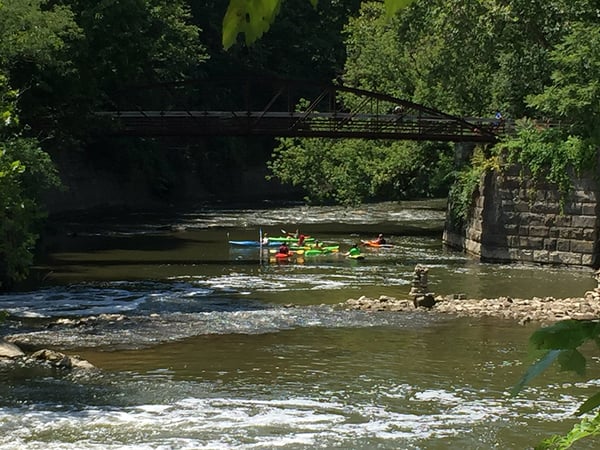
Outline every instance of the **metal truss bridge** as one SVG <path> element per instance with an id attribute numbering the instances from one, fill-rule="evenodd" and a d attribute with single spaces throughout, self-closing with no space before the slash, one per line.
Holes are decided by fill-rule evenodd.
<path id="1" fill-rule="evenodd" d="M 492 118 L 462 118 L 449 115 L 431 108 L 387 95 L 349 87 L 269 77 L 246 77 L 233 79 L 222 78 L 216 82 L 205 80 L 165 83 L 140 87 L 123 92 L 103 111 L 96 113 L 109 121 L 111 132 L 116 135 L 150 137 L 252 136 L 346 138 L 495 143 L 504 132 L 504 123 Z"/>

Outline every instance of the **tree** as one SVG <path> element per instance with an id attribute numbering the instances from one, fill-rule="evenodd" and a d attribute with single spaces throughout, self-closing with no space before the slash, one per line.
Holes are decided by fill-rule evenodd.
<path id="1" fill-rule="evenodd" d="M 7 289 L 15 282 L 25 278 L 33 258 L 33 250 L 38 234 L 39 219 L 44 215 L 39 200 L 41 195 L 46 189 L 59 184 L 57 174 L 48 154 L 41 150 L 36 139 L 21 137 L 17 112 L 18 90 L 11 88 L 8 75 L 25 64 L 43 66 L 54 62 L 56 54 L 64 50 L 65 36 L 76 35 L 78 30 L 68 9 L 60 7 L 42 9 L 43 1 L 21 2 L 13 0 L 4 0 L 0 5 L 0 27 L 3 31 L 3 38 L 0 42 L 0 289 Z"/>
<path id="2" fill-rule="evenodd" d="M 549 56 L 553 69 L 550 82 L 541 93 L 529 95 L 527 99 L 531 107 L 539 111 L 550 121 L 561 121 L 566 122 L 570 125 L 568 133 L 577 135 L 596 147 L 600 146 L 600 129 L 598 125 L 600 118 L 600 85 L 598 81 L 600 77 L 600 25 L 595 21 L 591 23 L 579 21 L 571 24 L 569 31 L 559 43 L 554 47 Z"/>
<path id="3" fill-rule="evenodd" d="M 42 151 L 37 140 L 22 136 L 18 113 L 18 101 L 22 92 L 11 86 L 11 75 L 27 66 L 42 68 L 61 60 L 58 56 L 64 51 L 67 38 L 78 35 L 78 29 L 68 8 L 57 6 L 48 8 L 43 0 L 24 2 L 13 0 L 3 0 L 0 4 L 0 27 L 3 31 L 3 38 L 0 43 L 0 289 L 7 289 L 16 281 L 22 280 L 27 274 L 33 257 L 33 249 L 38 235 L 40 219 L 44 215 L 40 200 L 41 195 L 46 189 L 59 184 L 56 170 L 48 154 Z"/>
<path id="4" fill-rule="evenodd" d="M 501 149 L 506 150 L 510 161 L 517 162 L 530 171 L 534 180 L 554 182 L 565 197 L 572 187 L 571 173 L 581 173 L 585 170 L 596 170 L 600 140 L 600 87 L 597 82 L 600 77 L 600 27 L 591 13 L 595 7 L 591 3 L 583 2 L 568 10 L 570 19 L 563 28 L 563 32 L 547 54 L 550 75 L 542 89 L 525 96 L 527 107 L 535 116 L 537 120 L 525 120 L 518 123 L 517 133 L 502 145 Z"/>
<path id="5" fill-rule="evenodd" d="M 57 172 L 48 154 L 42 150 L 36 140 L 16 137 L 7 139 L 0 143 L 0 289 L 10 288 L 14 282 L 25 280 L 33 260 L 35 244 L 39 235 L 41 221 L 45 216 L 40 200 L 43 193 L 48 189 L 60 185 Z"/>
<path id="6" fill-rule="evenodd" d="M 313 203 L 336 203 L 355 205 L 366 201 L 432 197 L 445 196 L 452 181 L 453 150 L 449 145 L 432 143 L 421 145 L 412 142 L 351 140 L 315 139 L 298 139 L 286 138 L 281 139 L 268 165 L 272 173 L 271 178 L 275 177 L 294 186 L 302 187 L 306 193 L 306 200 Z"/>
<path id="7" fill-rule="evenodd" d="M 41 117 L 46 130 L 36 130 L 48 133 L 48 129 L 62 144 L 73 141 L 74 136 L 82 140 L 86 132 L 94 122 L 90 112 L 107 103 L 131 92 L 130 86 L 181 79 L 189 76 L 207 57 L 198 37 L 200 30 L 190 22 L 190 14 L 184 0 L 171 1 L 161 0 L 126 0 L 115 2 L 60 0 L 60 9 L 69 11 L 72 21 L 77 27 L 78 33 L 65 36 L 61 52 L 56 54 L 53 63 L 33 64 L 21 55 L 17 66 L 10 71 L 11 84 L 22 91 L 19 101 L 22 119 L 36 129 Z"/>

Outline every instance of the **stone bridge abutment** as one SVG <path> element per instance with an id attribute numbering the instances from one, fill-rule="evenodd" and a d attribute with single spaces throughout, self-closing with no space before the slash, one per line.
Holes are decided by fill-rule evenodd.
<path id="1" fill-rule="evenodd" d="M 600 191 L 597 182 L 592 175 L 578 177 L 572 175 L 573 191 L 563 196 L 556 187 L 549 183 L 534 184 L 527 176 L 521 176 L 521 167 L 513 166 L 500 172 L 488 171 L 481 176 L 478 191 L 475 196 L 467 223 L 458 230 L 447 219 L 442 240 L 446 245 L 460 249 L 486 262 L 531 263 L 600 267 L 599 231 L 600 227 L 599 212 Z M 450 202 L 448 208 L 454 207 Z"/>

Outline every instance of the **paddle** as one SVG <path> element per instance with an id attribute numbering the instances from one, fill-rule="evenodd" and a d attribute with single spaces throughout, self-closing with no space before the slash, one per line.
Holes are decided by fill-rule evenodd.
<path id="1" fill-rule="evenodd" d="M 285 230 L 283 229 L 279 230 L 286 236 L 291 237 L 298 237 L 298 231 L 297 229 L 295 233 L 289 233 Z"/>

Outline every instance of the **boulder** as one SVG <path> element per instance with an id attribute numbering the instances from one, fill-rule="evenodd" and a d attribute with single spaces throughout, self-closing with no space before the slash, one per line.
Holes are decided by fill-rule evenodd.
<path id="1" fill-rule="evenodd" d="M 415 297 L 414 301 L 414 305 L 416 309 L 421 307 L 428 308 L 432 308 L 436 303 L 436 301 L 434 295 L 430 293 L 426 294 Z"/>
<path id="2" fill-rule="evenodd" d="M 0 358 L 16 358 L 24 356 L 25 354 L 19 347 L 13 344 L 2 339 L 0 342 Z"/>
<path id="3" fill-rule="evenodd" d="M 76 356 L 69 356 L 57 351 L 46 349 L 42 349 L 31 354 L 29 358 L 45 361 L 55 367 L 62 369 L 83 369 L 90 370 L 96 368 L 91 363 Z"/>

